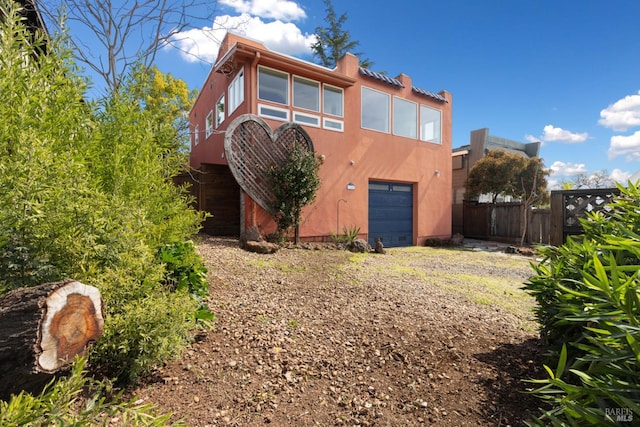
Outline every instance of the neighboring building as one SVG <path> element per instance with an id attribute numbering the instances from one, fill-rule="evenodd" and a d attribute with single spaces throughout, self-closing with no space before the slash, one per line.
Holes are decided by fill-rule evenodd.
<path id="1" fill-rule="evenodd" d="M 451 95 L 445 91 L 435 93 L 413 86 L 410 76 L 402 74 L 395 78 L 360 68 L 358 58 L 347 53 L 333 70 L 269 50 L 259 42 L 229 32 L 223 41 L 215 64 L 206 80 L 190 114 L 192 137 L 191 166 L 200 171 L 198 198 L 199 208 L 214 214 L 205 224 L 205 231 L 211 234 L 237 235 L 248 226 L 257 225 L 265 235 L 275 230 L 275 226 L 268 214 L 240 190 L 227 165 L 224 152 L 224 131 L 233 120 L 243 114 L 254 114 L 265 120 L 273 130 L 284 123 L 293 122 L 300 124 L 312 139 L 315 152 L 324 159 L 320 171 L 321 185 L 314 203 L 304 209 L 300 235 L 303 240 L 328 240 L 332 234 L 341 234 L 344 228 L 358 227 L 362 236 L 372 244 L 380 237 L 386 247 L 422 244 L 427 238 L 449 238 L 451 230 Z"/>
<path id="2" fill-rule="evenodd" d="M 453 200 L 452 215 L 452 233 L 459 233 L 463 234 L 463 203 L 465 199 L 465 182 L 470 170 L 476 162 L 483 158 L 488 151 L 493 150 L 501 150 L 520 155 L 530 158 L 539 156 L 540 142 L 526 143 L 519 142 L 489 135 L 489 128 L 485 128 L 476 130 L 470 132 L 470 144 L 459 147 L 452 151 L 452 196 Z M 481 199 L 478 201 L 490 201 L 490 199 L 485 200 Z"/>

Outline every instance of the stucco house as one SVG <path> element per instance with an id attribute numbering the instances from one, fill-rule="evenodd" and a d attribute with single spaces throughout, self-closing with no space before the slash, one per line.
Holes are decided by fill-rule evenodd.
<path id="1" fill-rule="evenodd" d="M 404 74 L 394 77 L 361 68 L 357 57 L 348 53 L 331 69 L 267 49 L 263 43 L 229 32 L 221 44 L 217 58 L 189 115 L 192 136 L 190 159 L 191 168 L 199 172 L 197 196 L 199 208 L 213 214 L 203 226 L 209 234 L 239 235 L 246 227 L 257 225 L 265 235 L 276 229 L 270 216 L 242 191 L 230 172 L 224 152 L 225 129 L 239 115 L 252 114 L 264 119 L 273 130 L 284 123 L 299 123 L 312 139 L 314 150 L 324 161 L 320 169 L 321 185 L 314 203 L 304 209 L 300 237 L 308 241 L 328 241 L 332 234 L 341 234 L 344 228 L 360 228 L 360 235 L 373 245 L 379 237 L 387 247 L 423 244 L 427 238 L 449 238 L 451 234 L 451 95 L 445 91 L 436 93 L 414 86 L 410 77 Z"/>
<path id="2" fill-rule="evenodd" d="M 540 142 L 524 143 L 495 136 L 489 134 L 489 128 L 484 128 L 476 130 L 470 132 L 470 144 L 459 147 L 452 150 L 452 196 L 453 200 L 452 213 L 452 233 L 463 233 L 463 209 L 465 198 L 465 182 L 470 171 L 474 164 L 485 156 L 488 151 L 495 150 L 501 150 L 520 155 L 527 158 L 538 157 L 541 143 Z M 488 202 L 490 199 L 478 201 Z"/>

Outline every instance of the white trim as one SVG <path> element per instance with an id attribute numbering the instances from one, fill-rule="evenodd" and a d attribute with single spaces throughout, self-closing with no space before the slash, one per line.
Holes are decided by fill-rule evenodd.
<path id="1" fill-rule="evenodd" d="M 262 104 L 258 104 L 258 112 L 259 116 L 281 121 L 289 122 L 289 110 L 268 105 Z M 284 113 L 285 117 L 284 118 L 280 116 L 267 113 L 264 113 L 265 108 L 270 110 Z"/>
<path id="2" fill-rule="evenodd" d="M 215 118 L 214 114 L 214 110 L 211 110 L 208 114 L 205 120 L 205 126 L 206 130 L 205 135 L 205 139 L 207 139 L 213 134 L 214 122 Z"/>
<path id="3" fill-rule="evenodd" d="M 225 112 L 227 116 L 231 115 L 244 101 L 244 87 L 245 83 L 244 76 L 244 68 L 242 68 L 236 75 L 227 89 L 228 93 L 227 100 L 228 106 L 229 111 Z"/>
<path id="4" fill-rule="evenodd" d="M 297 123 L 303 124 L 309 126 L 316 127 L 320 127 L 320 117 L 315 115 L 307 114 L 300 112 L 294 111 L 293 114 L 293 121 Z M 309 122 L 311 121 L 300 120 L 299 117 L 311 119 L 315 121 L 315 123 Z"/>
<path id="5" fill-rule="evenodd" d="M 419 133 L 419 116 L 418 103 L 398 96 L 393 96 L 392 101 L 392 115 L 393 119 L 392 130 L 393 135 L 406 138 L 414 139 L 418 139 Z M 396 101 L 401 101 L 397 103 L 401 106 L 401 102 L 405 102 L 414 105 L 414 126 L 413 130 L 416 134 L 414 136 L 406 135 L 401 134 L 396 132 L 396 117 L 399 116 L 396 112 Z"/>
<path id="6" fill-rule="evenodd" d="M 442 145 L 442 110 L 438 109 L 422 104 L 420 104 L 419 115 L 419 133 L 418 137 L 420 141 L 428 142 L 433 144 Z M 437 129 L 438 133 L 438 138 L 437 142 L 431 139 L 426 139 L 425 134 L 425 125 L 436 122 L 423 123 L 423 108 L 429 110 L 435 111 L 439 114 L 439 118 L 437 122 L 439 129 Z M 432 132 L 435 134 L 435 128 Z"/>
<path id="7" fill-rule="evenodd" d="M 226 117 L 226 111 L 224 111 L 225 107 L 226 96 L 223 92 L 223 94 L 221 94 L 217 101 L 215 105 L 215 127 L 219 129 L 220 126 L 224 121 Z M 220 115 L 219 106 L 221 103 L 223 108 L 222 115 L 222 117 L 220 121 L 219 119 L 219 113 Z"/>
<path id="8" fill-rule="evenodd" d="M 258 84 L 257 91 L 257 97 L 259 100 L 271 102 L 283 105 L 289 105 L 291 100 L 291 83 L 290 74 L 286 72 L 276 69 L 260 65 L 258 66 L 257 75 Z M 270 99 L 266 99 L 260 98 L 260 70 L 266 70 L 271 71 L 275 74 L 280 74 L 286 77 L 286 99 L 284 103 L 281 103 Z"/>
<path id="9" fill-rule="evenodd" d="M 323 84 L 322 93 L 322 110 L 324 114 L 342 118 L 344 117 L 344 89 L 333 85 L 328 84 L 324 83 L 326 84 Z M 341 96 L 341 114 L 333 114 L 325 110 L 325 88 L 335 89 L 336 90 L 340 92 Z"/>
<path id="10" fill-rule="evenodd" d="M 302 77 L 297 75 L 292 75 L 292 101 L 291 105 L 295 108 L 301 109 L 318 113 L 321 111 L 322 104 L 321 89 L 321 83 L 318 81 Z M 317 93 L 317 109 L 309 109 L 295 104 L 296 100 L 296 89 L 295 91 L 296 80 L 300 81 L 304 83 L 312 83 L 316 85 Z"/>
<path id="11" fill-rule="evenodd" d="M 323 117 L 323 128 L 327 130 L 339 132 L 343 132 L 344 130 L 344 122 L 341 120 L 337 120 L 325 117 L 324 119 Z M 340 128 L 328 126 L 327 123 L 333 123 L 340 126 L 338 127 Z"/>
<path id="12" fill-rule="evenodd" d="M 361 100 L 360 104 L 361 108 L 361 128 L 368 130 L 375 131 L 387 134 L 391 134 L 392 130 L 391 115 L 392 114 L 391 101 L 392 95 L 389 93 L 374 89 L 370 88 L 366 86 L 361 86 Z M 376 129 L 364 126 L 363 120 L 364 116 L 363 114 L 365 106 L 364 106 L 362 101 L 364 92 L 366 90 L 378 93 L 386 96 L 388 101 L 387 104 L 387 116 L 386 120 L 387 130 Z"/>

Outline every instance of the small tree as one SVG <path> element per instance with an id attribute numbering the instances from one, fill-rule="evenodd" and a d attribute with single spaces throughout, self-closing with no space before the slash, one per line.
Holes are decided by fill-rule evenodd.
<path id="1" fill-rule="evenodd" d="M 524 243 L 524 238 L 526 231 L 529 208 L 537 203 L 541 203 L 548 199 L 546 176 L 550 173 L 545 169 L 541 159 L 535 157 L 530 159 L 517 155 L 498 150 L 489 152 L 472 167 L 465 183 L 467 198 L 473 199 L 478 197 L 482 194 L 490 194 L 492 198 L 492 204 L 490 214 L 490 225 L 491 233 L 495 233 L 495 221 L 494 210 L 497 199 L 500 195 L 507 196 L 512 196 L 519 199 L 524 203 L 525 213 L 524 228 L 521 243 Z"/>
<path id="2" fill-rule="evenodd" d="M 535 157 L 529 159 L 521 158 L 522 165 L 517 172 L 517 180 L 520 185 L 514 187 L 514 195 L 522 201 L 523 205 L 523 222 L 521 240 L 520 245 L 524 244 L 528 228 L 530 212 L 530 208 L 535 205 L 548 202 L 549 198 L 546 177 L 550 172 L 544 168 L 544 164 L 540 158 Z"/>
<path id="3" fill-rule="evenodd" d="M 319 26 L 315 29 L 317 40 L 311 47 L 318 64 L 330 68 L 334 68 L 338 60 L 345 54 L 358 46 L 359 42 L 351 39 L 349 32 L 343 29 L 343 25 L 347 18 L 346 12 L 337 17 L 331 0 L 323 0 L 326 7 L 326 14 L 325 21 L 328 26 L 324 27 Z M 362 53 L 358 52 L 351 52 L 360 59 L 360 65 L 365 68 L 370 68 L 373 64 L 370 60 L 361 58 Z"/>
<path id="4" fill-rule="evenodd" d="M 285 164 L 280 167 L 273 167 L 269 169 L 268 174 L 274 195 L 270 212 L 276 222 L 278 238 L 283 238 L 291 228 L 295 226 L 295 242 L 299 243 L 299 227 L 302 209 L 314 201 L 320 184 L 318 173 L 321 162 L 313 153 L 299 144 L 295 143 Z"/>

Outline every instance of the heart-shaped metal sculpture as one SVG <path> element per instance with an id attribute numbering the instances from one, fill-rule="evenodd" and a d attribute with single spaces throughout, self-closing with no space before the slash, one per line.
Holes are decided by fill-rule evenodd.
<path id="1" fill-rule="evenodd" d="M 226 131 L 224 143 L 225 154 L 231 172 L 242 189 L 257 203 L 266 210 L 270 212 L 270 204 L 274 197 L 269 183 L 268 172 L 269 168 L 282 166 L 286 161 L 292 148 L 297 144 L 313 152 L 313 145 L 311 139 L 307 133 L 300 125 L 293 123 L 284 124 L 272 132 L 268 124 L 260 118 L 251 114 L 246 114 L 238 117 L 230 124 Z"/>

